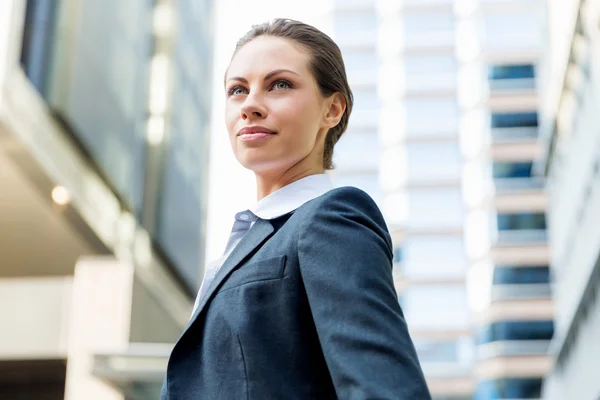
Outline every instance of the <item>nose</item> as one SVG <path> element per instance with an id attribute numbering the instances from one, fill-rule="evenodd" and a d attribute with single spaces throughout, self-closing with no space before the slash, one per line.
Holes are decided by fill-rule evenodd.
<path id="1" fill-rule="evenodd" d="M 249 94 L 246 98 L 241 108 L 241 116 L 243 120 L 255 118 L 265 118 L 267 114 L 266 108 L 257 94 Z"/>

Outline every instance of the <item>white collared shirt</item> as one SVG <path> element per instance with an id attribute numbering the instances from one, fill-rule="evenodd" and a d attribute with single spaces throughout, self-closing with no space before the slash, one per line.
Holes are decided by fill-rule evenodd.
<path id="1" fill-rule="evenodd" d="M 324 194 L 333 189 L 333 186 L 329 178 L 326 174 L 316 174 L 302 178 L 287 185 L 260 200 L 248 209 L 259 218 L 265 220 L 269 220 L 277 218 L 295 210 L 307 202 L 316 198 Z M 234 245 L 230 251 L 219 258 L 208 262 L 205 268 L 204 278 L 197 296 L 192 315 L 199 303 L 200 298 L 199 294 L 203 292 L 203 287 L 209 285 L 222 265 L 235 247 Z"/>

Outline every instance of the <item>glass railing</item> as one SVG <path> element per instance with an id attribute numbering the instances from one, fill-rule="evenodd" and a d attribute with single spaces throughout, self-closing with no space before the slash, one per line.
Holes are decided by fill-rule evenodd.
<path id="1" fill-rule="evenodd" d="M 547 236 L 547 231 L 544 229 L 533 229 L 529 230 L 500 231 L 499 231 L 496 238 L 495 243 L 497 245 L 520 244 L 542 243 L 546 243 L 548 239 Z"/>
<path id="2" fill-rule="evenodd" d="M 488 343 L 510 341 L 550 341 L 554 334 L 554 320 L 512 320 L 510 321 L 500 321 L 485 325 L 480 328 L 477 337 L 477 342 L 478 346 L 484 345 Z"/>
<path id="3" fill-rule="evenodd" d="M 498 341 L 484 344 L 477 347 L 477 359 L 480 361 L 498 357 L 523 356 L 527 356 L 544 355 L 548 354 L 551 341 L 547 340 L 508 340 L 506 341 Z"/>
<path id="4" fill-rule="evenodd" d="M 531 78 L 527 79 L 508 79 L 488 80 L 488 86 L 491 93 L 516 91 L 535 90 L 535 79 Z"/>
<path id="5" fill-rule="evenodd" d="M 546 298 L 550 298 L 552 293 L 550 284 L 540 283 L 542 284 L 513 284 L 493 285 L 491 295 L 491 301 L 527 299 Z"/>
<path id="6" fill-rule="evenodd" d="M 494 142 L 505 141 L 534 140 L 538 138 L 538 127 L 510 127 L 508 128 L 491 128 L 491 135 Z"/>
<path id="7" fill-rule="evenodd" d="M 544 178 L 538 177 L 524 177 L 522 178 L 498 178 L 493 180 L 494 186 L 497 192 L 509 192 L 513 191 L 536 190 L 540 190 L 544 189 L 546 182 Z"/>

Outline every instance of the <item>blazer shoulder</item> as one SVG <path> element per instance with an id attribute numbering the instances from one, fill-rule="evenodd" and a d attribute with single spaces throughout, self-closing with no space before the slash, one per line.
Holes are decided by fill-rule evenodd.
<path id="1" fill-rule="evenodd" d="M 345 186 L 333 189 L 317 198 L 305 204 L 306 220 L 309 220 L 315 217 L 320 217 L 333 214 L 337 216 L 346 217 L 360 216 L 374 222 L 386 230 L 387 228 L 384 218 L 377 204 L 369 194 L 358 188 L 350 186 Z"/>

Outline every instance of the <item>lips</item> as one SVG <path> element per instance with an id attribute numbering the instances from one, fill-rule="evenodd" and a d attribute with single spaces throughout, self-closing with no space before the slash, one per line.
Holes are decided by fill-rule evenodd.
<path id="1" fill-rule="evenodd" d="M 263 139 L 272 136 L 276 134 L 276 132 L 262 126 L 252 126 L 243 128 L 239 131 L 237 135 L 240 139 L 246 141 Z"/>

